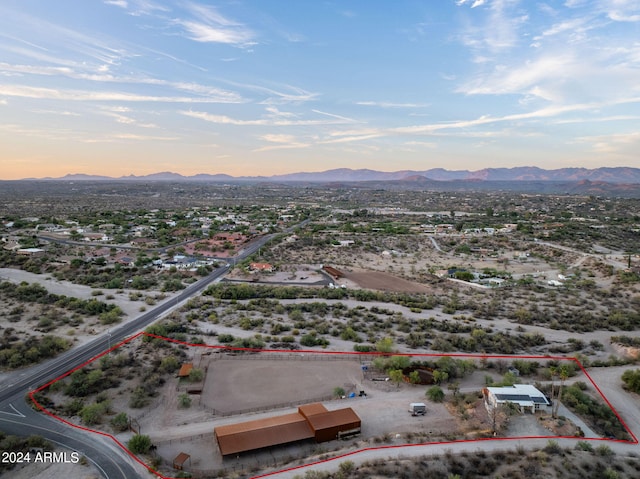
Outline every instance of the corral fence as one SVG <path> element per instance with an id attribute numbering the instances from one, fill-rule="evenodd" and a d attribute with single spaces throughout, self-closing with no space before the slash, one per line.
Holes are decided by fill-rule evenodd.
<path id="1" fill-rule="evenodd" d="M 325 395 L 314 398 L 280 403 L 250 408 L 227 411 L 223 411 L 203 405 L 201 407 L 205 410 L 217 416 L 226 417 L 236 415 L 270 410 L 277 409 L 281 409 L 298 406 L 305 403 L 311 403 L 327 401 L 333 399 L 334 395 Z"/>

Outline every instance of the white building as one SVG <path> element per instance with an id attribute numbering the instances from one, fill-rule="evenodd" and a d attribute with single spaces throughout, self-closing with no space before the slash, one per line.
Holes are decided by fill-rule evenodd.
<path id="1" fill-rule="evenodd" d="M 503 404 L 511 403 L 517 404 L 522 412 L 528 410 L 533 413 L 540 410 L 546 410 L 552 406 L 549 399 L 533 385 L 517 384 L 516 385 L 504 387 L 488 387 L 483 391 L 486 405 L 489 410 Z"/>

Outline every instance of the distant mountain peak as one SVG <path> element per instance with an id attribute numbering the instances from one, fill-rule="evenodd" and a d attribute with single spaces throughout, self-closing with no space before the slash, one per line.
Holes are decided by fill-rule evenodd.
<path id="1" fill-rule="evenodd" d="M 235 177 L 225 174 L 208 174 L 202 173 L 190 176 L 168 171 L 138 176 L 132 174 L 118 178 L 78 173 L 65 175 L 57 180 L 78 181 L 88 180 L 101 181 L 105 180 L 178 181 L 261 181 L 327 183 L 348 183 L 372 181 L 466 181 L 499 181 L 576 182 L 587 180 L 594 182 L 600 182 L 622 184 L 640 184 L 640 169 L 629 167 L 605 167 L 590 169 L 579 167 L 548 170 L 533 166 L 522 166 L 509 168 L 486 168 L 474 171 L 464 170 L 450 170 L 439 168 L 424 170 L 406 170 L 387 172 L 365 169 L 338 168 L 319 172 L 301 172 L 266 176 L 247 176 Z"/>

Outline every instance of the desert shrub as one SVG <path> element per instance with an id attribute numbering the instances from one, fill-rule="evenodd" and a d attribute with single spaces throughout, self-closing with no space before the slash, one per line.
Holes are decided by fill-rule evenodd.
<path id="1" fill-rule="evenodd" d="M 438 386 L 432 386 L 427 390 L 425 394 L 431 401 L 436 402 L 441 402 L 444 400 L 445 394 L 443 390 Z"/>
<path id="2" fill-rule="evenodd" d="M 113 417 L 110 422 L 111 426 L 118 432 L 122 432 L 128 429 L 129 425 L 129 420 L 127 414 L 124 412 L 122 412 Z"/>
<path id="3" fill-rule="evenodd" d="M 130 451 L 136 454 L 144 454 L 148 452 L 151 446 L 151 441 L 150 437 L 146 435 L 136 434 L 128 441 L 127 445 Z"/>
<path id="4" fill-rule="evenodd" d="M 624 388 L 632 392 L 640 393 L 640 368 L 635 370 L 627 370 L 623 373 L 622 378 L 623 383 L 624 381 Z"/>
<path id="5" fill-rule="evenodd" d="M 102 422 L 102 417 L 108 410 L 110 406 L 108 401 L 101 402 L 97 402 L 83 407 L 79 414 L 84 424 L 91 425 L 98 424 Z"/>

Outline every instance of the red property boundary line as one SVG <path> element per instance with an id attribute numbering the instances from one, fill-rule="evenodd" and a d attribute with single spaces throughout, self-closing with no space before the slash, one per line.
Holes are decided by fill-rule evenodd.
<path id="1" fill-rule="evenodd" d="M 424 357 L 444 357 L 476 359 L 526 359 L 572 361 L 576 364 L 633 439 L 627 440 L 600 438 L 578 438 L 574 436 L 530 436 L 470 439 L 413 444 L 395 445 L 386 445 L 359 449 L 327 459 L 254 476 L 253 479 L 263 478 L 283 473 L 297 470 L 323 463 L 340 460 L 363 452 L 421 446 L 454 444 L 463 443 L 479 443 L 487 441 L 506 441 L 534 439 L 569 439 L 585 441 L 608 441 L 629 444 L 639 444 L 638 439 L 621 417 L 592 378 L 578 359 L 573 357 L 554 356 L 518 355 L 496 355 L 461 353 L 397 353 L 330 351 L 320 351 L 308 349 L 287 351 L 287 353 L 308 353 L 320 355 L 338 355 L 359 356 L 357 355 Z M 194 344 L 145 332 L 140 332 L 128 338 L 54 379 L 32 391 L 28 394 L 32 402 L 40 411 L 57 420 L 71 427 L 108 438 L 118 445 L 126 454 L 153 474 L 162 479 L 175 479 L 169 476 L 164 476 L 140 459 L 115 437 L 111 434 L 74 424 L 67 420 L 52 413 L 39 403 L 34 396 L 60 380 L 117 349 L 143 336 L 162 340 L 190 347 L 205 347 L 203 348 L 266 353 L 283 353 L 283 350 L 271 349 L 235 348 L 219 345 Z"/>

